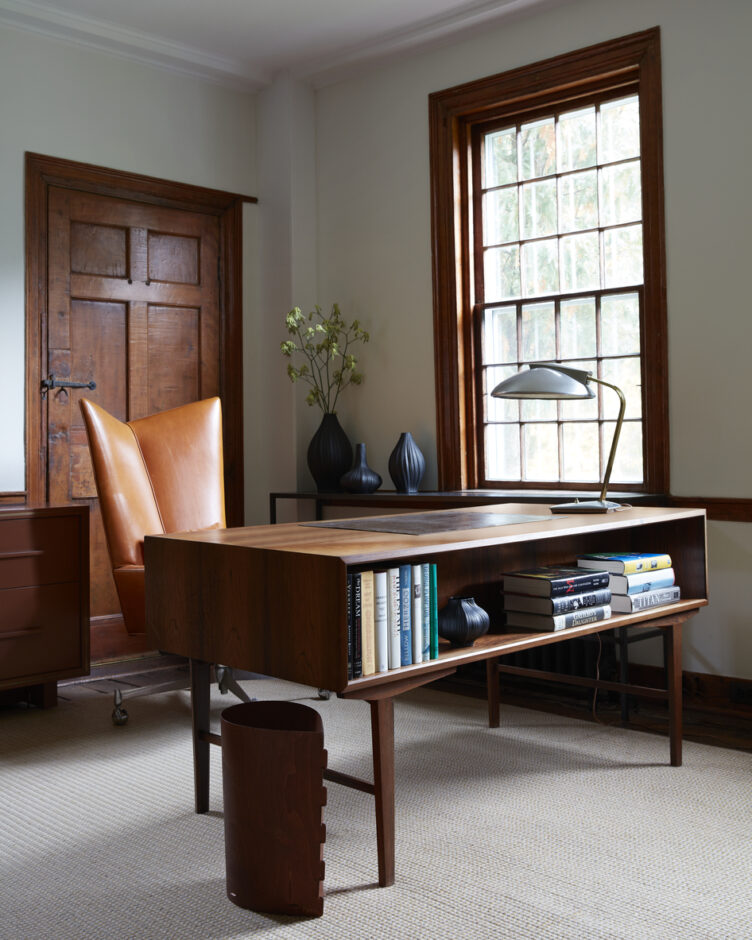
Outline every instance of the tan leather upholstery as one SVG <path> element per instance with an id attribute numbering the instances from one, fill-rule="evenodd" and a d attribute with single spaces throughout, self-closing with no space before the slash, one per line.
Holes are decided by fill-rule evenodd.
<path id="1" fill-rule="evenodd" d="M 132 634 L 145 631 L 143 545 L 144 535 L 225 527 L 221 406 L 219 398 L 211 398 L 127 423 L 122 422 L 86 398 L 80 402 L 88 437 L 110 559 L 127 631 Z"/>

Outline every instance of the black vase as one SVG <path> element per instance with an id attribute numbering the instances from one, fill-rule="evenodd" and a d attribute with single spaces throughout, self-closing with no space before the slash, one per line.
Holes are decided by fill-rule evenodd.
<path id="1" fill-rule="evenodd" d="M 472 597 L 458 597 L 452 596 L 438 614 L 438 631 L 439 635 L 450 641 L 451 645 L 457 647 L 471 646 L 477 638 L 487 633 L 490 625 L 490 619 L 488 613 L 478 605 Z"/>
<path id="2" fill-rule="evenodd" d="M 335 414 L 325 413 L 318 429 L 311 440 L 307 453 L 308 466 L 316 484 L 318 492 L 340 492 L 340 479 L 352 464 L 352 447 Z"/>
<path id="3" fill-rule="evenodd" d="M 382 484 L 382 477 L 366 464 L 366 447 L 364 443 L 358 443 L 356 446 L 354 467 L 342 476 L 340 482 L 342 488 L 348 492 L 357 493 L 372 493 Z"/>
<path id="4" fill-rule="evenodd" d="M 415 443 L 410 432 L 403 432 L 390 456 L 388 465 L 389 473 L 397 491 L 410 494 L 418 492 L 418 488 L 425 471 L 425 460 L 423 454 Z"/>

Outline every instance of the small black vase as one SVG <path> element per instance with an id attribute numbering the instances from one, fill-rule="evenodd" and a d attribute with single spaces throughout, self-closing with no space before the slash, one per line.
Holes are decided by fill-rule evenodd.
<path id="1" fill-rule="evenodd" d="M 382 477 L 368 466 L 366 460 L 366 447 L 364 443 L 358 443 L 356 446 L 354 467 L 341 477 L 340 484 L 344 490 L 354 493 L 372 493 L 382 484 Z"/>
<path id="2" fill-rule="evenodd" d="M 388 465 L 389 473 L 397 491 L 410 494 L 416 493 L 425 471 L 425 460 L 423 454 L 415 443 L 410 432 L 403 432 L 390 456 Z"/>
<path id="3" fill-rule="evenodd" d="M 478 605 L 472 597 L 458 597 L 452 596 L 438 614 L 438 631 L 439 635 L 450 641 L 451 645 L 457 647 L 471 646 L 477 638 L 487 633 L 490 625 L 490 619 L 488 613 Z"/>
<path id="4" fill-rule="evenodd" d="M 318 492 L 340 492 L 340 478 L 352 465 L 352 447 L 335 413 L 325 413 L 318 429 L 311 440 L 307 453 L 308 466 L 316 484 Z"/>

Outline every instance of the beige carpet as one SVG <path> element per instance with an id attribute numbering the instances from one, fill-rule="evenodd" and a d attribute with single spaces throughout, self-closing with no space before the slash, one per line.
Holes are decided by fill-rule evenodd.
<path id="1" fill-rule="evenodd" d="M 200 817 L 193 814 L 188 695 L 179 691 L 133 700 L 126 728 L 110 725 L 108 698 L 82 693 L 51 711 L 0 711 L 0 937 L 15 940 L 161 940 L 211 940 L 265 937 L 356 940 L 402 938 L 533 938 L 632 938 L 748 940 L 752 935 L 752 754 L 686 743 L 684 767 L 669 768 L 667 742 L 661 738 L 513 708 L 503 708 L 501 729 L 486 729 L 484 703 L 421 689 L 396 701 L 397 781 L 397 885 L 377 889 L 372 797 L 328 784 L 325 910 L 322 919 L 306 920 L 258 915 L 235 907 L 225 898 L 220 753 L 213 747 L 212 811 Z M 300 698 L 322 711 L 331 767 L 370 777 L 369 716 L 366 704 L 312 700 L 312 690 L 265 680 L 247 683 L 258 698 Z M 216 715 L 233 700 L 215 696 Z"/>

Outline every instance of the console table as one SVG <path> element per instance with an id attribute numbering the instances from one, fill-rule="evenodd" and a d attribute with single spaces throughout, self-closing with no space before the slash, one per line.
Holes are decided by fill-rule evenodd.
<path id="1" fill-rule="evenodd" d="M 216 662 L 336 692 L 340 697 L 367 700 L 371 710 L 374 782 L 359 780 L 329 769 L 326 778 L 371 793 L 375 797 L 379 882 L 383 887 L 394 882 L 394 758 L 393 701 L 397 695 L 450 674 L 461 664 L 486 661 L 490 725 L 499 725 L 498 670 L 500 657 L 513 652 L 627 625 L 654 627 L 664 632 L 667 652 L 666 689 L 649 689 L 616 682 L 595 682 L 596 687 L 665 698 L 669 703 L 670 764 L 681 764 L 681 624 L 707 602 L 705 510 L 644 507 L 603 515 L 551 515 L 548 506 L 527 503 L 472 507 L 466 512 L 537 516 L 539 520 L 481 528 L 434 530 L 430 534 L 407 535 L 300 524 L 273 525 L 147 537 L 145 542 L 147 630 L 155 647 L 191 659 L 196 812 L 208 810 L 209 745 L 222 742 L 209 728 L 209 663 Z M 348 680 L 346 588 L 347 572 L 382 567 L 400 563 L 436 562 L 440 607 L 452 594 L 471 594 L 491 615 L 491 632 L 467 648 L 455 649 L 442 642 L 438 659 Z M 501 632 L 501 573 L 541 565 L 571 563 L 580 553 L 613 550 L 669 552 L 684 599 L 676 603 L 555 633 Z"/>

